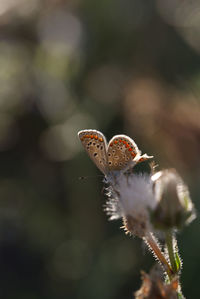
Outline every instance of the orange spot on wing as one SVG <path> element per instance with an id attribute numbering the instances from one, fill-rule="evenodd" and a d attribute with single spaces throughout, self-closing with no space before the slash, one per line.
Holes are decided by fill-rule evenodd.
<path id="1" fill-rule="evenodd" d="M 90 136 L 89 135 L 85 135 L 85 138 L 89 138 Z"/>
<path id="2" fill-rule="evenodd" d="M 110 143 L 111 148 L 113 145 L 113 143 Z"/>
<path id="3" fill-rule="evenodd" d="M 146 160 L 146 159 L 142 157 L 142 158 L 139 159 L 138 162 L 142 162 Z"/>
<path id="4" fill-rule="evenodd" d="M 125 143 L 126 145 L 126 141 L 122 141 L 124 145 Z"/>
<path id="5" fill-rule="evenodd" d="M 116 144 L 119 142 L 116 140 L 113 142 Z"/>
<path id="6" fill-rule="evenodd" d="M 98 137 L 96 134 L 94 137 L 97 141 Z"/>
<path id="7" fill-rule="evenodd" d="M 131 152 L 132 157 L 135 157 L 137 155 L 133 152 Z"/>
<path id="8" fill-rule="evenodd" d="M 99 141 L 102 142 L 103 142 L 103 138 L 101 137 L 99 137 Z"/>
<path id="9" fill-rule="evenodd" d="M 122 141 L 120 138 L 119 142 L 121 143 Z"/>
<path id="10" fill-rule="evenodd" d="M 94 137 L 94 135 L 90 135 L 90 138 L 93 139 Z"/>
<path id="11" fill-rule="evenodd" d="M 129 148 L 131 146 L 127 143 L 126 142 L 126 147 Z"/>
<path id="12" fill-rule="evenodd" d="M 131 147 L 127 150 L 132 151 L 133 149 Z"/>

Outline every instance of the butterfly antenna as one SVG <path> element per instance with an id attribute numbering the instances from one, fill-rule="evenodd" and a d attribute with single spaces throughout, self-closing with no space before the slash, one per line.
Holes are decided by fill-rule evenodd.
<path id="1" fill-rule="evenodd" d="M 103 177 L 105 176 L 103 175 L 95 175 L 93 176 L 81 176 L 77 178 L 80 180 L 84 180 L 90 178 Z"/>

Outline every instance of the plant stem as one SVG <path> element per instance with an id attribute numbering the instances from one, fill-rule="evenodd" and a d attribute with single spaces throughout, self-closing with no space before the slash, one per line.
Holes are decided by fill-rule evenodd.
<path id="1" fill-rule="evenodd" d="M 173 242 L 174 241 L 173 239 L 173 235 L 172 231 L 167 231 L 165 235 L 167 248 L 170 262 L 172 270 L 173 270 L 174 274 L 177 273 L 177 267 L 175 257 Z"/>
<path id="2" fill-rule="evenodd" d="M 153 235 L 149 233 L 149 234 L 145 236 L 145 240 L 152 250 L 155 255 L 163 266 L 165 270 L 166 271 L 170 281 L 172 281 L 171 280 L 173 276 L 173 271 L 165 257 L 162 252 L 158 245 L 156 240 Z"/>

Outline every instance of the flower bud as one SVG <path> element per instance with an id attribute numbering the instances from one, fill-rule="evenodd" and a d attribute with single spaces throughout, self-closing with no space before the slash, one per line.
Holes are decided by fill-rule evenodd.
<path id="1" fill-rule="evenodd" d="M 107 193 L 106 192 L 108 200 L 107 200 L 105 209 L 111 220 L 115 219 L 122 218 L 124 223 L 125 231 L 142 238 L 153 228 L 150 222 L 150 211 L 155 209 L 156 204 L 152 188 L 152 181 L 150 176 L 145 174 L 132 174 L 122 173 L 114 179 L 110 181 L 110 186 L 106 189 Z"/>
<path id="2" fill-rule="evenodd" d="M 168 298 L 172 299 L 183 298 L 178 296 L 178 281 L 177 277 L 174 277 L 172 281 L 168 284 L 165 283 L 163 279 L 161 270 L 158 270 L 160 269 L 155 267 L 151 270 L 150 274 L 146 274 L 146 273 L 142 271 L 142 285 L 140 289 L 136 292 L 135 293 L 135 299 L 148 299 L 157 298 L 164 299 Z"/>
<path id="3" fill-rule="evenodd" d="M 195 214 L 193 204 L 190 198 L 188 189 L 175 169 L 170 169 L 168 170 L 161 171 L 153 175 L 151 179 L 154 183 L 154 193 L 157 204 L 155 208 L 152 213 L 152 222 L 155 228 L 164 229 L 182 228 L 183 225 L 188 223 L 195 218 Z"/>

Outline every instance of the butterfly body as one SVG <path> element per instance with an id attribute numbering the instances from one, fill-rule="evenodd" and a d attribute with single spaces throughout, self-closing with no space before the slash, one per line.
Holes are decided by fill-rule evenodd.
<path id="1" fill-rule="evenodd" d="M 89 130 L 82 130 L 77 133 L 81 141 L 83 146 L 90 157 L 97 167 L 102 171 L 105 176 L 109 176 L 110 173 L 116 173 L 122 170 L 126 170 L 129 166 L 151 158 L 153 157 L 145 154 L 141 156 L 141 152 L 138 148 L 135 142 L 129 137 L 125 135 L 116 135 L 107 143 L 105 136 L 99 131 L 95 130 L 87 129 Z"/>

